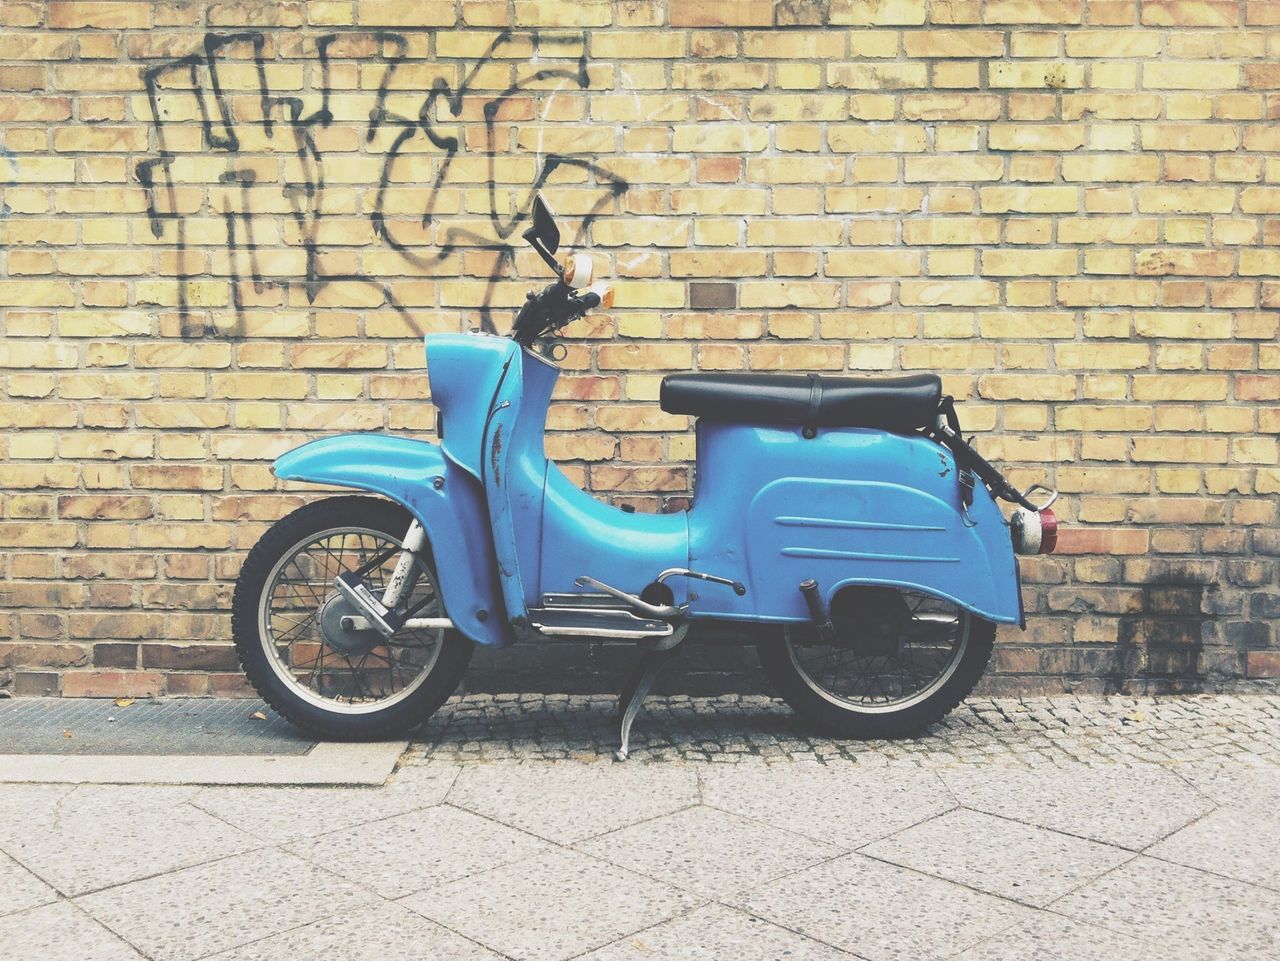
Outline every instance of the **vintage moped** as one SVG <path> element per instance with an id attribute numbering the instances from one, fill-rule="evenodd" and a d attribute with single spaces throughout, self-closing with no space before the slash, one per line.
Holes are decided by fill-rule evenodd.
<path id="1" fill-rule="evenodd" d="M 430 717 L 458 687 L 476 644 L 499 646 L 564 636 L 634 642 L 642 653 L 619 698 L 620 760 L 626 757 L 631 726 L 661 664 L 698 629 L 713 624 L 754 640 L 764 670 L 781 696 L 801 715 L 839 735 L 865 738 L 909 735 L 940 719 L 973 690 L 991 655 L 997 623 L 1025 625 L 1015 554 L 1049 553 L 1056 543 L 1055 492 L 1037 484 L 1020 493 L 962 437 L 954 403 L 935 374 L 877 378 L 804 373 L 682 373 L 662 380 L 661 409 L 697 418 L 695 492 L 687 512 L 648 514 L 612 506 L 579 489 L 544 453 L 545 421 L 558 373 L 548 337 L 596 307 L 612 305 L 608 287 L 591 284 L 592 260 L 580 253 L 558 263 L 559 230 L 546 204 L 537 197 L 525 238 L 558 276 L 546 289 L 528 294 L 509 335 L 435 334 L 425 337 L 431 398 L 438 411 L 438 444 L 392 434 L 356 433 L 318 439 L 282 455 L 273 466 L 278 478 L 352 489 L 377 496 L 339 496 L 303 505 L 268 529 L 244 561 L 233 600 L 233 632 L 241 664 L 257 691 L 290 722 L 326 738 L 379 738 L 405 731 Z M 1007 521 L 995 498 L 1018 504 Z"/>

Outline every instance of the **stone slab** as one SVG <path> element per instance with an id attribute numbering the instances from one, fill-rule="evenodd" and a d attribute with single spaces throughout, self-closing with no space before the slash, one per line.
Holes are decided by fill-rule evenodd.
<path id="1" fill-rule="evenodd" d="M 59 756 L 18 754 L 0 755 L 0 783 L 133 784 L 248 785 L 374 785 L 383 783 L 394 770 L 408 742 L 402 741 L 357 743 L 320 743 L 301 756 L 241 756 L 223 755 L 149 756 L 145 755 Z"/>

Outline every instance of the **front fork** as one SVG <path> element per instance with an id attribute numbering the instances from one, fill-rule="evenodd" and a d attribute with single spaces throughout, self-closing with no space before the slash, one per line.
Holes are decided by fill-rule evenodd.
<path id="1" fill-rule="evenodd" d="M 447 617 L 414 617 L 416 607 L 402 612 L 397 609 L 411 593 L 422 570 L 421 553 L 426 545 L 426 533 L 420 522 L 414 518 L 402 542 L 400 553 L 394 570 L 380 598 L 375 596 L 364 583 L 363 577 L 372 567 L 386 560 L 386 555 L 376 558 L 364 567 L 338 575 L 334 586 L 361 613 L 344 617 L 340 625 L 347 631 L 374 629 L 389 639 L 403 629 L 453 629 L 453 622 Z M 425 606 L 431 598 L 416 606 Z"/>
<path id="2" fill-rule="evenodd" d="M 382 595 L 381 603 L 387 610 L 394 610 L 411 591 L 416 583 L 420 568 L 417 559 L 426 543 L 425 531 L 420 522 L 414 518 L 402 542 L 402 549 L 391 577 Z"/>

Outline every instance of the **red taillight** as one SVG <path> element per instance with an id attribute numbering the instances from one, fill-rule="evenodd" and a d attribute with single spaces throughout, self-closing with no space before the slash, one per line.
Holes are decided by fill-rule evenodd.
<path id="1" fill-rule="evenodd" d="M 1055 514 L 1051 509 L 1045 508 L 1038 512 L 1041 523 L 1041 540 L 1039 554 L 1050 554 L 1056 549 L 1058 537 L 1058 522 Z"/>
<path id="2" fill-rule="evenodd" d="M 1010 526 L 1014 549 L 1017 554 L 1024 555 L 1047 554 L 1055 550 L 1058 538 L 1058 524 L 1056 516 L 1050 509 L 1046 508 L 1036 511 L 1021 507 L 1015 510 L 1010 520 Z"/>

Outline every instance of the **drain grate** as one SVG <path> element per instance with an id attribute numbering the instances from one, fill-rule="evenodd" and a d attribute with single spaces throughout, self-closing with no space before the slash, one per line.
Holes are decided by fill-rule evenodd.
<path id="1" fill-rule="evenodd" d="M 119 707 L 112 700 L 59 698 L 19 698 L 0 701 L 0 755 L 305 755 L 317 742 L 296 730 L 261 701 L 241 699 L 176 699 L 156 701 L 139 700 L 127 707 Z M 265 715 L 265 719 L 252 717 L 256 712 Z"/>

